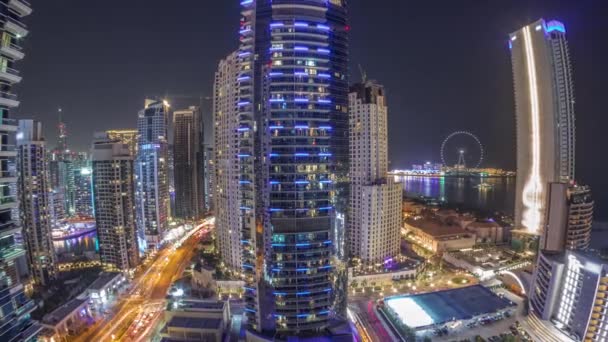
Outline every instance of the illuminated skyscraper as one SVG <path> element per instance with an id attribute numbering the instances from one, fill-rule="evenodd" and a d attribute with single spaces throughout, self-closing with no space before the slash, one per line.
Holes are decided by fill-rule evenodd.
<path id="1" fill-rule="evenodd" d="M 139 263 L 138 239 L 135 225 L 133 157 L 130 153 L 129 145 L 117 140 L 107 139 L 98 139 L 93 146 L 92 164 L 93 178 L 94 200 L 96 211 L 95 217 L 96 221 L 100 255 L 102 264 L 106 269 L 123 271 L 135 268 Z"/>
<path id="2" fill-rule="evenodd" d="M 233 160 L 239 164 L 239 176 L 243 269 L 246 278 L 245 297 L 248 333 L 268 336 L 280 340 L 293 336 L 314 336 L 325 335 L 334 312 L 336 265 L 334 239 L 334 230 L 337 211 L 345 209 L 347 187 L 343 184 L 348 173 L 348 30 L 346 4 L 341 0 L 309 0 L 304 2 L 291 0 L 247 0 L 241 2 L 240 47 L 237 57 L 239 70 L 237 107 L 239 122 L 237 142 L 239 150 Z"/>
<path id="3" fill-rule="evenodd" d="M 66 219 L 66 212 L 64 194 L 65 190 L 63 186 L 63 179 L 60 172 L 60 165 L 62 162 L 58 159 L 58 155 L 55 153 L 48 153 L 48 160 L 50 180 L 49 184 L 50 186 L 50 196 L 49 200 L 50 206 L 51 221 L 54 227 L 59 225 L 61 220 Z"/>
<path id="4" fill-rule="evenodd" d="M 554 327 L 561 331 L 564 335 L 551 329 L 539 329 L 547 341 L 573 341 L 598 342 L 605 341 L 608 334 L 608 316 L 604 314 L 606 310 L 606 299 L 608 295 L 608 262 L 588 252 L 568 251 L 560 253 L 547 252 L 540 255 L 536 271 L 537 279 L 530 295 L 530 313 L 544 321 L 535 323 L 537 327 L 541 323 Z"/>
<path id="5" fill-rule="evenodd" d="M 385 262 L 400 254 L 400 239 L 402 208 L 402 185 L 388 176 L 388 111 L 384 87 L 372 81 L 367 81 L 353 86 L 349 96 L 350 128 L 350 178 L 351 182 L 350 195 L 350 208 L 347 227 L 350 256 L 358 259 L 367 264 L 375 264 Z"/>
<path id="6" fill-rule="evenodd" d="M 122 129 L 118 130 L 110 130 L 106 131 L 108 138 L 112 140 L 118 140 L 124 144 L 128 145 L 131 155 L 135 157 L 137 152 L 137 142 L 138 130 L 126 129 Z"/>
<path id="7" fill-rule="evenodd" d="M 17 140 L 18 156 L 17 168 L 19 173 L 18 189 L 21 221 L 23 226 L 24 241 L 27 248 L 30 271 L 36 284 L 41 285 L 48 285 L 55 274 L 55 256 L 52 241 L 52 228 L 49 204 L 49 177 L 46 159 L 46 144 L 42 134 L 42 123 L 32 120 L 20 120 Z"/>
<path id="8" fill-rule="evenodd" d="M 555 252 L 561 252 L 567 249 L 572 250 L 585 250 L 589 248 L 591 240 L 591 233 L 593 218 L 594 202 L 591 195 L 591 191 L 589 187 L 566 183 L 552 183 L 548 185 L 549 189 L 547 211 L 547 224 L 542 236 L 540 249 Z"/>
<path id="9" fill-rule="evenodd" d="M 24 293 L 24 285 L 21 281 L 26 276 L 18 266 L 24 261 L 25 251 L 19 240 L 22 229 L 14 219 L 17 215 L 18 205 L 16 189 L 18 180 L 15 168 L 17 153 L 15 146 L 17 123 L 11 116 L 14 110 L 20 103 L 16 94 L 11 92 L 12 85 L 20 82 L 22 78 L 16 69 L 18 61 L 25 57 L 21 47 L 23 40 L 29 33 L 21 18 L 30 15 L 32 10 L 28 2 L 21 0 L 0 0 L 0 34 L 2 38 L 0 42 L 0 78 L 2 82 L 2 90 L 0 94 L 0 299 L 1 303 L 0 316 L 0 341 L 34 341 L 38 332 L 43 328 L 38 324 L 33 324 L 29 314 L 36 309 L 36 305 Z"/>
<path id="10" fill-rule="evenodd" d="M 73 162 L 74 192 L 74 208 L 76 216 L 85 217 L 93 217 L 92 181 L 92 177 L 91 162 L 87 153 L 82 152 L 75 155 Z"/>
<path id="11" fill-rule="evenodd" d="M 567 182 L 574 179 L 575 150 L 574 94 L 573 87 L 572 72 L 564 24 L 557 21 L 547 22 L 541 19 L 510 35 L 515 92 L 517 125 L 517 175 L 515 217 L 516 228 L 534 234 L 539 234 L 545 225 L 545 211 L 547 196 L 548 182 Z"/>
<path id="12" fill-rule="evenodd" d="M 239 145 L 239 118 L 236 104 L 238 100 L 238 90 L 237 79 L 239 70 L 237 53 L 235 51 L 219 63 L 218 70 L 215 75 L 213 110 L 214 132 L 214 166 L 215 173 L 213 180 L 215 187 L 214 191 L 215 223 L 218 240 L 218 248 L 223 262 L 228 268 L 240 271 L 242 263 L 241 256 L 241 227 L 239 177 L 240 172 L 238 163 Z"/>
<path id="13" fill-rule="evenodd" d="M 162 241 L 163 235 L 168 227 L 169 202 L 168 155 L 168 138 L 167 131 L 168 127 L 169 105 L 165 101 L 146 100 L 145 108 L 139 112 L 138 121 L 138 146 L 135 166 L 136 182 L 136 221 L 140 242 L 140 249 L 145 246 L 149 249 L 154 249 Z"/>
<path id="14" fill-rule="evenodd" d="M 202 138 L 202 124 L 200 108 L 195 106 L 184 110 L 175 111 L 173 114 L 173 152 L 175 192 L 175 209 L 174 216 L 185 219 L 192 219 L 196 220 L 202 217 L 205 211 L 204 200 L 204 162 Z"/>

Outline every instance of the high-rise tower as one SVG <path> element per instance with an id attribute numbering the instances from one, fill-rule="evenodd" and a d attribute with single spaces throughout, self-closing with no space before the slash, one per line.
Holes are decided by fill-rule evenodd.
<path id="1" fill-rule="evenodd" d="M 387 261 L 400 254 L 400 242 L 402 191 L 402 186 L 387 176 L 388 172 L 388 111 L 384 87 L 372 81 L 368 81 L 353 86 L 349 95 L 350 129 L 350 178 L 351 182 L 350 195 L 350 207 L 347 227 L 350 256 L 358 259 L 367 264 L 375 264 Z"/>
<path id="2" fill-rule="evenodd" d="M 517 125 L 517 175 L 515 217 L 516 228 L 538 235 L 545 225 L 545 212 L 548 182 L 567 182 L 574 179 L 575 147 L 574 98 L 572 72 L 564 24 L 557 21 L 547 22 L 541 19 L 510 35 L 510 41 L 514 78 Z"/>
<path id="3" fill-rule="evenodd" d="M 130 129 L 119 129 L 115 130 L 109 130 L 105 132 L 110 140 L 118 140 L 124 144 L 128 145 L 130 153 L 134 158 L 137 154 L 138 130 Z"/>
<path id="4" fill-rule="evenodd" d="M 162 240 L 163 235 L 168 227 L 169 199 L 169 190 L 168 167 L 169 160 L 168 151 L 168 137 L 167 132 L 168 126 L 169 104 L 164 101 L 146 100 L 145 108 L 139 112 L 138 121 L 138 141 L 137 156 L 135 165 L 136 183 L 136 220 L 141 248 L 155 249 Z"/>
<path id="5" fill-rule="evenodd" d="M 18 204 L 16 190 L 17 186 L 15 136 L 17 129 L 17 122 L 10 118 L 12 112 L 19 104 L 16 94 L 11 92 L 12 85 L 20 82 L 22 78 L 16 68 L 16 63 L 25 57 L 21 47 L 23 39 L 28 35 L 28 30 L 22 22 L 22 18 L 31 14 L 32 10 L 29 3 L 24 0 L 0 0 L 0 33 L 1 37 L 0 46 L 0 79 L 2 83 L 2 90 L 0 94 L 0 297 L 2 301 L 2 307 L 0 317 L 0 341 L 33 341 L 42 327 L 38 324 L 33 324 L 30 318 L 30 314 L 36 307 L 35 303 L 26 297 L 24 293 L 24 286 L 21 282 L 25 275 L 18 266 L 23 260 L 25 252 L 18 238 L 21 232 L 21 228 L 14 220 L 17 216 Z"/>
<path id="6" fill-rule="evenodd" d="M 17 168 L 19 175 L 18 189 L 20 208 L 20 214 L 24 235 L 24 241 L 27 248 L 30 271 L 36 284 L 41 285 L 48 285 L 55 274 L 55 256 L 52 241 L 52 228 L 49 201 L 49 177 L 46 156 L 46 144 L 42 134 L 42 123 L 32 120 L 20 120 L 17 138 L 18 159 Z"/>
<path id="7" fill-rule="evenodd" d="M 213 182 L 215 187 L 213 196 L 216 222 L 215 223 L 218 240 L 218 247 L 223 262 L 228 268 L 240 271 L 242 263 L 241 256 L 241 227 L 239 179 L 240 172 L 238 163 L 239 145 L 239 118 L 236 104 L 238 100 L 238 87 L 237 80 L 239 69 L 237 52 L 234 52 L 220 62 L 215 76 L 213 110 L 214 132 L 214 173 Z"/>
<path id="8" fill-rule="evenodd" d="M 239 70 L 238 81 L 238 153 L 233 160 L 239 164 L 239 180 L 243 265 L 246 281 L 246 313 L 249 334 L 265 334 L 280 339 L 290 336 L 313 336 L 325 334 L 334 311 L 335 289 L 335 261 L 334 230 L 337 213 L 345 209 L 347 188 L 344 184 L 348 173 L 348 32 L 346 0 L 309 0 L 304 2 L 291 0 L 247 0 L 241 2 L 240 47 L 237 57 Z"/>
<path id="9" fill-rule="evenodd" d="M 123 270 L 134 269 L 139 263 L 138 239 L 135 224 L 133 157 L 130 153 L 129 146 L 119 141 L 108 139 L 99 139 L 94 143 L 92 151 L 92 163 L 94 198 L 96 212 L 95 216 L 101 261 L 104 267 L 113 270 Z"/>
<path id="10" fill-rule="evenodd" d="M 593 216 L 594 202 L 592 198 L 590 187 L 566 183 L 552 183 L 548 185 L 549 189 L 546 219 L 546 228 L 541 237 L 541 245 L 539 249 L 554 252 L 562 252 L 567 249 L 572 250 L 585 250 L 589 248 L 591 240 L 591 232 L 593 220 Z"/>
<path id="11" fill-rule="evenodd" d="M 173 151 L 174 171 L 175 193 L 175 216 L 184 219 L 199 219 L 205 211 L 204 200 L 204 175 L 202 133 L 202 121 L 200 107 L 191 107 L 186 110 L 181 110 L 173 112 Z"/>

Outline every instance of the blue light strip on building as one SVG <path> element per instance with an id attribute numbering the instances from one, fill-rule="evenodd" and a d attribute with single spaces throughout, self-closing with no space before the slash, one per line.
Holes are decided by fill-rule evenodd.
<path id="1" fill-rule="evenodd" d="M 549 32 L 558 31 L 562 33 L 566 33 L 565 25 L 563 23 L 556 21 L 552 21 L 548 23 L 547 22 L 547 26 L 546 31 Z"/>

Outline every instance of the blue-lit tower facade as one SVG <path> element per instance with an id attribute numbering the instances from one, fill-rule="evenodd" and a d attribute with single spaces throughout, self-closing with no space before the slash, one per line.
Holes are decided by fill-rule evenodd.
<path id="1" fill-rule="evenodd" d="M 340 263 L 335 259 L 334 230 L 336 217 L 340 211 L 345 212 L 348 165 L 348 30 L 346 2 L 342 0 L 243 0 L 240 27 L 240 38 L 238 86 L 239 142 L 238 160 L 240 173 L 241 223 L 243 254 L 243 270 L 246 276 L 246 311 L 249 333 L 284 339 L 290 336 L 307 336 L 324 335 L 331 319 L 335 315 L 336 283 L 334 268 Z"/>
<path id="2" fill-rule="evenodd" d="M 145 108 L 138 113 L 138 131 L 137 154 L 135 164 L 136 188 L 136 222 L 139 240 L 139 246 L 141 250 L 158 248 L 168 227 L 169 207 L 169 179 L 168 175 L 169 169 L 168 120 L 170 108 L 168 102 L 146 99 Z"/>

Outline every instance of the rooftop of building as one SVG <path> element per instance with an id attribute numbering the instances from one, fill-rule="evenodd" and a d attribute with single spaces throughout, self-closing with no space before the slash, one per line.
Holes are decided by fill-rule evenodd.
<path id="1" fill-rule="evenodd" d="M 561 263 L 565 263 L 569 254 L 574 255 L 588 263 L 596 265 L 601 265 L 608 269 L 608 258 L 602 256 L 602 254 L 598 251 L 593 250 L 581 251 L 569 251 L 563 252 L 542 250 L 544 256 L 548 259 Z"/>
<path id="2" fill-rule="evenodd" d="M 122 275 L 120 272 L 102 272 L 96 280 L 90 285 L 88 289 L 91 290 L 98 291 L 104 288 L 116 278 Z"/>
<path id="3" fill-rule="evenodd" d="M 220 329 L 222 326 L 222 319 L 216 318 L 185 317 L 175 316 L 167 324 L 167 328 L 171 328 L 174 327 L 178 328 L 201 329 Z"/>
<path id="4" fill-rule="evenodd" d="M 227 302 L 219 301 L 204 300 L 188 299 L 178 301 L 177 307 L 172 307 L 172 311 L 191 311 L 197 310 L 195 311 L 202 310 L 224 310 L 226 303 Z"/>
<path id="5" fill-rule="evenodd" d="M 505 298 L 500 297 L 487 288 L 480 285 L 475 285 L 461 288 L 411 295 L 401 295 L 385 298 L 384 301 L 388 307 L 394 311 L 404 323 L 412 328 L 420 328 L 456 320 L 470 319 L 481 315 L 493 313 L 516 305 Z"/>
<path id="6" fill-rule="evenodd" d="M 467 225 L 467 228 L 500 228 L 501 226 L 493 220 L 491 219 L 487 219 L 489 220 L 477 220 L 472 222 Z"/>
<path id="7" fill-rule="evenodd" d="M 505 266 L 522 259 L 514 252 L 507 248 L 491 246 L 491 247 L 458 250 L 450 252 L 448 253 L 458 259 L 463 260 L 474 266 L 477 266 L 485 268 L 497 268 Z"/>
<path id="8" fill-rule="evenodd" d="M 436 219 L 430 218 L 421 218 L 415 219 L 409 218 L 404 220 L 406 223 L 414 227 L 435 238 L 452 237 L 458 235 L 467 235 L 468 233 L 466 230 L 457 225 L 451 225 L 445 224 L 440 221 Z"/>
<path id="9" fill-rule="evenodd" d="M 62 321 L 69 316 L 89 299 L 87 298 L 79 299 L 75 298 L 64 304 L 56 309 L 50 313 L 44 316 L 43 323 L 53 325 L 58 323 Z"/>

